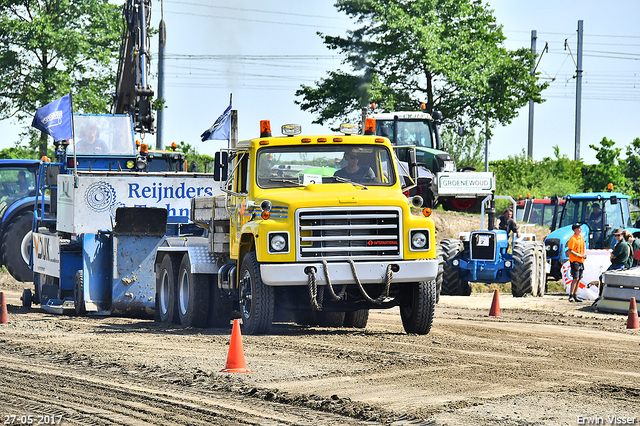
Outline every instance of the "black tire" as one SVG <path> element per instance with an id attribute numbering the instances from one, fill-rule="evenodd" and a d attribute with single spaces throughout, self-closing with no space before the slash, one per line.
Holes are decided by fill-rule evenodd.
<path id="1" fill-rule="evenodd" d="M 538 292 L 538 282 L 536 244 L 535 242 L 517 242 L 513 244 L 513 268 L 511 274 L 511 287 L 513 297 L 523 297 L 527 294 L 537 296 Z"/>
<path id="2" fill-rule="evenodd" d="M 363 329 L 366 328 L 369 316 L 369 309 L 364 309 L 362 310 L 354 311 L 346 313 L 343 325 L 345 327 L 351 327 Z"/>
<path id="3" fill-rule="evenodd" d="M 178 310 L 178 317 L 181 325 L 185 326 L 202 327 L 206 327 L 208 319 L 210 302 L 210 293 L 209 286 L 203 276 L 191 273 L 191 267 L 189 254 L 187 252 L 183 257 L 178 271 L 177 292 L 176 302 Z"/>
<path id="4" fill-rule="evenodd" d="M 87 311 L 85 306 L 84 299 L 84 281 L 83 270 L 79 270 L 76 274 L 74 280 L 74 290 L 73 295 L 76 315 L 85 315 Z"/>
<path id="5" fill-rule="evenodd" d="M 155 299 L 156 320 L 165 323 L 171 323 L 177 320 L 177 305 L 176 301 L 178 276 L 177 271 L 173 264 L 169 254 L 165 254 L 160 265 L 156 271 L 156 301 Z"/>
<path id="6" fill-rule="evenodd" d="M 31 290 L 32 289 L 23 289 L 23 294 L 21 298 L 23 307 L 31 307 L 31 306 L 33 302 L 33 294 Z"/>
<path id="7" fill-rule="evenodd" d="M 243 259 L 239 275 L 240 279 L 240 298 L 239 303 L 240 311 L 243 321 L 242 327 L 243 333 L 251 335 L 259 334 L 268 332 L 272 324 L 275 306 L 275 302 L 274 289 L 264 284 L 261 279 L 259 267 L 255 252 L 248 252 Z"/>
<path id="8" fill-rule="evenodd" d="M 439 300 L 442 289 L 444 270 L 445 261 L 442 247 L 439 244 L 436 248 L 437 257 L 438 261 L 438 269 L 436 279 L 436 304 L 439 303 Z"/>
<path id="9" fill-rule="evenodd" d="M 460 295 L 469 296 L 471 293 L 471 286 L 468 281 L 460 279 L 459 272 L 459 268 L 452 264 L 452 260 L 459 257 L 462 250 L 462 242 L 456 239 L 443 239 L 440 244 L 444 261 L 441 294 L 446 295 Z"/>
<path id="10" fill-rule="evenodd" d="M 317 321 L 318 325 L 322 327 L 330 327 L 335 328 L 343 326 L 345 318 L 345 312 L 332 312 L 317 311 L 315 314 Z"/>
<path id="11" fill-rule="evenodd" d="M 538 297 L 543 297 L 546 292 L 546 250 L 545 246 L 543 242 L 538 242 L 538 257 L 539 255 L 538 268 L 539 281 L 538 292 Z"/>
<path id="12" fill-rule="evenodd" d="M 6 267 L 9 273 L 17 280 L 23 282 L 33 282 L 33 273 L 31 268 L 29 268 L 29 262 L 32 240 L 31 234 L 32 228 L 33 212 L 27 212 L 15 216 L 8 225 L 2 239 L 2 262 Z"/>
<path id="13" fill-rule="evenodd" d="M 408 288 L 400 305 L 400 313 L 404 329 L 408 333 L 425 335 L 429 333 L 432 326 L 434 316 L 436 300 L 436 286 L 435 281 L 408 284 Z"/>

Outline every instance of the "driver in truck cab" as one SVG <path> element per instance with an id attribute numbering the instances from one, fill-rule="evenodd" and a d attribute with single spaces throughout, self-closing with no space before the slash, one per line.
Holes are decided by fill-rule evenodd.
<path id="1" fill-rule="evenodd" d="M 375 180 L 375 174 L 371 167 L 365 165 L 361 166 L 360 165 L 361 152 L 356 149 L 350 149 L 344 153 L 344 160 L 347 162 L 346 166 L 336 171 L 333 175 L 354 181 L 362 180 L 363 179 L 371 181 Z"/>

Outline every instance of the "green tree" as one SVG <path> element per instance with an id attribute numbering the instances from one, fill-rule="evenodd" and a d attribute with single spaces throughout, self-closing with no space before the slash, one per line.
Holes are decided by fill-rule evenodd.
<path id="1" fill-rule="evenodd" d="M 0 120 L 12 117 L 24 120 L 32 116 L 38 108 L 67 93 L 73 93 L 75 112 L 99 113 L 108 111 L 114 89 L 116 61 L 119 53 L 120 37 L 122 31 L 121 8 L 104 0 L 0 0 Z M 38 147 L 39 155 L 45 155 L 47 151 L 47 134 L 41 133 L 38 140 L 30 140 L 31 148 Z"/>
<path id="2" fill-rule="evenodd" d="M 465 132 L 464 136 L 460 136 L 456 133 L 444 128 L 441 136 L 445 151 L 449 152 L 456 160 L 456 168 L 461 169 L 467 167 L 471 167 L 479 171 L 484 171 L 484 160 L 485 140 L 483 131 L 476 135 L 473 130 Z"/>
<path id="3" fill-rule="evenodd" d="M 500 27 L 492 28 L 495 20 L 492 11 L 479 0 L 337 0 L 335 7 L 357 21 L 358 28 L 348 32 L 345 37 L 319 34 L 329 48 L 345 55 L 344 65 L 351 67 L 352 73 L 343 70 L 333 71 L 312 86 L 303 85 L 295 94 L 303 99 L 294 101 L 304 110 L 317 114 L 314 123 L 335 125 L 346 118 L 355 119 L 361 108 L 374 101 L 381 110 L 415 110 L 424 101 L 428 113 L 438 109 L 447 117 L 471 127 L 493 127 L 496 123 L 509 124 L 517 114 L 517 109 L 525 105 L 530 98 L 539 103 L 543 101 L 540 94 L 547 84 L 538 82 L 537 77 L 529 74 L 536 58 L 529 49 L 507 50 L 503 45 L 505 38 Z"/>
<path id="4" fill-rule="evenodd" d="M 588 146 L 596 151 L 596 159 L 599 161 L 595 164 L 585 166 L 584 179 L 584 186 L 586 191 L 605 191 L 609 183 L 612 183 L 616 191 L 624 192 L 628 192 L 628 183 L 627 179 L 623 173 L 619 160 L 621 152 L 621 148 L 614 148 L 615 142 L 604 137 L 600 142 L 600 146 L 591 144 Z"/>
<path id="5" fill-rule="evenodd" d="M 621 165 L 623 173 L 628 180 L 629 188 L 633 194 L 636 196 L 640 195 L 640 138 L 635 138 L 626 149 L 626 160 Z"/>

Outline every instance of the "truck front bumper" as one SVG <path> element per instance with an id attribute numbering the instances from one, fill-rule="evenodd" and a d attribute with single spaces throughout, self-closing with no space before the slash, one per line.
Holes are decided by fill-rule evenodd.
<path id="1" fill-rule="evenodd" d="M 355 262 L 356 271 L 361 284 L 384 284 L 388 265 L 392 265 L 393 273 L 392 283 L 411 283 L 435 280 L 438 270 L 438 259 L 425 259 L 421 260 L 378 261 L 374 262 Z M 307 285 L 309 279 L 307 273 L 309 267 L 314 267 L 318 285 L 326 285 L 327 281 L 322 263 L 307 262 L 293 263 L 260 264 L 261 279 L 268 286 L 300 286 Z M 328 269 L 331 285 L 357 284 L 349 262 L 328 262 Z"/>

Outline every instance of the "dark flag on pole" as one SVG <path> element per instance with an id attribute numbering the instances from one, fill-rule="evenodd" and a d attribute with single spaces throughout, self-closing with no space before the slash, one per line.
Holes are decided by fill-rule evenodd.
<path id="1" fill-rule="evenodd" d="M 71 94 L 68 94 L 38 109 L 32 122 L 32 126 L 50 135 L 56 141 L 73 139 L 72 118 L 72 105 Z"/>
<path id="2" fill-rule="evenodd" d="M 202 141 L 213 140 L 229 140 L 231 131 L 231 117 L 232 101 L 230 96 L 230 101 L 229 105 L 222 114 L 217 119 L 211 127 L 201 135 Z"/>

